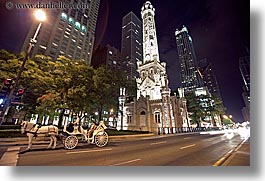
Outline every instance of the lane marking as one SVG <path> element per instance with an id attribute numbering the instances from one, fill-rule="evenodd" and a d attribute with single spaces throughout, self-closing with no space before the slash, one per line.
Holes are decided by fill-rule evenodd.
<path id="1" fill-rule="evenodd" d="M 0 161 L 0 165 L 3 166 L 15 166 L 17 165 L 18 155 L 20 148 L 19 146 L 11 146 L 13 147 L 9 147 L 5 153 L 3 155 Z"/>
<path id="2" fill-rule="evenodd" d="M 126 164 L 138 161 L 142 160 L 140 159 L 133 159 L 135 160 L 130 160 L 128 161 L 115 164 L 109 166 L 117 166 Z"/>
<path id="3" fill-rule="evenodd" d="M 163 142 L 158 142 L 152 143 L 149 145 L 154 145 L 167 143 L 167 141 L 161 141 Z"/>
<path id="4" fill-rule="evenodd" d="M 87 150 L 83 151 L 85 150 L 81 151 L 76 151 L 70 152 L 66 152 L 66 154 L 70 154 L 83 153 L 95 152 L 108 151 L 112 150 L 112 148 L 107 148 L 109 149 L 105 149 L 93 150 Z"/>
<path id="5" fill-rule="evenodd" d="M 193 144 L 191 145 L 185 146 L 180 148 L 180 149 L 184 149 L 195 146 L 197 144 Z"/>

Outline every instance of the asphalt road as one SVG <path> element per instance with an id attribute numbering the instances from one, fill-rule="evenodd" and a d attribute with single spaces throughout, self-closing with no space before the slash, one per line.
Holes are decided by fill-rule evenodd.
<path id="1" fill-rule="evenodd" d="M 76 166 L 211 166 L 229 151 L 237 146 L 242 140 L 239 135 L 234 135 L 234 137 L 230 138 L 223 134 L 217 134 L 213 135 L 207 134 L 197 134 L 182 135 L 172 135 L 163 137 L 144 138 L 133 140 L 110 141 L 108 145 L 102 148 L 99 148 L 94 145 L 89 145 L 85 143 L 80 143 L 74 150 L 65 150 L 60 143 L 55 150 L 47 150 L 45 145 L 34 145 L 32 151 L 19 154 L 16 165 L 19 166 Z M 26 149 L 26 146 L 20 147 L 20 152 Z"/>

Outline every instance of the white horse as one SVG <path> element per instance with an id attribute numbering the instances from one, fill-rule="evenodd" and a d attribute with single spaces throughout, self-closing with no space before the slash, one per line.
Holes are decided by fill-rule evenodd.
<path id="1" fill-rule="evenodd" d="M 27 150 L 30 150 L 32 145 L 32 141 L 33 137 L 42 136 L 50 136 L 50 143 L 48 147 L 48 149 L 52 147 L 52 149 L 54 149 L 56 148 L 57 138 L 56 136 L 58 135 L 58 127 L 54 126 L 55 125 L 41 126 L 27 121 L 23 121 L 21 124 L 21 133 L 24 134 L 25 132 L 28 137 L 28 145 Z M 53 143 L 53 148 L 52 146 Z"/>

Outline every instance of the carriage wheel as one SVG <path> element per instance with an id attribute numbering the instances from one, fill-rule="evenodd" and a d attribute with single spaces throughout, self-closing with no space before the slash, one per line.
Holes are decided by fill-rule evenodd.
<path id="1" fill-rule="evenodd" d="M 78 138 L 75 136 L 68 136 L 64 141 L 64 146 L 65 148 L 71 150 L 69 149 L 73 149 L 77 146 L 78 142 Z"/>
<path id="2" fill-rule="evenodd" d="M 99 147 L 104 147 L 108 142 L 108 134 L 105 132 L 99 132 L 99 134 L 98 132 L 96 136 L 95 134 L 95 144 Z"/>

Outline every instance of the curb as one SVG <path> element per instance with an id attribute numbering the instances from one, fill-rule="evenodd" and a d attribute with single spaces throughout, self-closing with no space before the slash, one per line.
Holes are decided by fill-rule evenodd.
<path id="1" fill-rule="evenodd" d="M 240 143 L 237 145 L 238 146 L 228 152 L 216 162 L 212 165 L 215 166 L 222 166 L 222 163 L 223 165 L 225 161 L 229 159 L 228 158 L 233 154 L 231 153 L 237 152 L 248 139 L 249 138 L 245 139 Z"/>
<path id="2" fill-rule="evenodd" d="M 28 138 L 26 137 L 22 137 L 20 138 L 0 138 L 0 147 L 3 146 L 10 146 L 27 145 L 28 143 Z M 113 140 L 126 139 L 142 137 L 148 137 L 155 136 L 155 135 L 151 133 L 149 134 L 141 134 L 131 135 L 109 136 L 109 139 Z M 38 144 L 45 144 L 49 143 L 49 138 L 46 138 L 46 140 L 40 137 L 38 141 L 38 137 L 35 139 L 33 139 L 35 145 Z"/>

